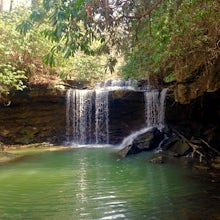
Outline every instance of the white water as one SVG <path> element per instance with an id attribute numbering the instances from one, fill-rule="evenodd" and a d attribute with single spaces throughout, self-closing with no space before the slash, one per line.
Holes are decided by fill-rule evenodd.
<path id="1" fill-rule="evenodd" d="M 109 94 L 108 90 L 98 90 L 96 91 L 95 110 L 96 108 L 95 117 L 95 128 L 96 144 L 100 144 L 101 143 L 105 144 L 109 144 L 109 107 L 108 102 L 109 104 L 108 98 L 108 94 Z"/>
<path id="2" fill-rule="evenodd" d="M 119 144 L 119 148 L 121 148 L 131 145 L 134 139 L 140 135 L 152 129 L 152 127 L 147 127 L 143 128 L 139 130 L 134 132 L 128 136 L 124 138 L 124 139 L 120 145 Z"/>
<path id="3" fill-rule="evenodd" d="M 90 144 L 109 144 L 109 119 L 108 94 L 108 90 L 71 90 L 73 89 L 67 91 L 66 98 L 66 129 L 67 143 L 75 144 L 79 145 Z"/>
<path id="4" fill-rule="evenodd" d="M 109 144 L 109 91 L 121 89 L 128 90 L 130 89 L 135 90 L 133 86 L 136 82 L 131 80 L 129 81 L 119 80 L 111 80 L 101 83 L 97 84 L 96 90 L 68 90 L 66 96 L 66 129 L 67 143 L 70 144 L 84 145 L 91 144 L 96 144 L 97 146 L 101 144 Z M 167 89 L 163 89 L 160 93 L 158 90 L 146 91 L 144 92 L 145 102 L 145 111 L 146 127 L 137 131 L 126 137 L 120 146 L 129 145 L 135 137 L 147 131 L 153 127 L 156 127 L 160 129 L 164 126 L 165 98 Z"/>
<path id="5" fill-rule="evenodd" d="M 108 80 L 104 82 L 97 83 L 96 88 L 97 89 L 102 89 L 110 91 L 115 90 L 135 90 L 135 85 L 136 87 L 137 82 L 136 80 L 128 79 L 130 80 L 126 81 L 122 79 L 116 79 L 112 80 Z"/>
<path id="6" fill-rule="evenodd" d="M 66 119 L 67 123 L 66 128 L 67 141 L 69 142 L 71 141 L 74 143 L 80 144 L 91 143 L 92 141 L 92 116 L 93 100 L 94 92 L 91 90 L 68 90 L 67 93 L 67 98 Z"/>
<path id="7" fill-rule="evenodd" d="M 167 89 L 163 89 L 160 93 L 158 90 L 146 91 L 145 94 L 145 111 L 146 127 L 156 127 L 160 128 L 164 127 L 165 121 L 164 123 L 165 115 L 165 100 Z"/>
<path id="8" fill-rule="evenodd" d="M 120 150 L 121 149 L 132 144 L 133 140 L 140 135 L 150 130 L 154 127 L 158 127 L 156 128 L 161 129 L 164 127 L 165 123 L 165 101 L 167 90 L 166 88 L 160 92 L 157 90 L 147 91 L 144 93 L 145 99 L 145 113 L 146 123 L 146 127 L 132 133 L 129 136 L 125 137 L 121 144 L 119 146 Z"/>

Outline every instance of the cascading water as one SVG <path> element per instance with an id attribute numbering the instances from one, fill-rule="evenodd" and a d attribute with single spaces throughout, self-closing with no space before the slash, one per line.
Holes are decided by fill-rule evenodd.
<path id="1" fill-rule="evenodd" d="M 149 131 L 154 127 L 156 127 L 159 129 L 163 128 L 165 123 L 164 118 L 165 120 L 165 99 L 167 91 L 167 89 L 163 89 L 160 93 L 158 90 L 146 91 L 144 92 L 145 104 L 145 110 L 146 126 L 143 128 L 139 130 L 134 132 L 125 138 L 119 146 L 119 148 L 122 148 L 131 145 L 134 139 L 138 137 L 140 135 Z"/>
<path id="2" fill-rule="evenodd" d="M 66 129 L 67 143 L 81 144 L 90 144 L 94 143 L 99 144 L 109 144 L 109 125 L 108 91 L 106 90 L 75 90 L 71 89 L 67 91 L 66 98 Z"/>
<path id="3" fill-rule="evenodd" d="M 115 90 L 131 90 L 135 91 L 134 86 L 137 82 L 132 80 L 126 81 L 119 79 L 117 80 L 109 80 L 105 82 L 98 84 L 95 90 L 75 90 L 71 89 L 67 91 L 66 98 L 66 128 L 67 144 L 78 144 L 82 145 L 87 144 L 109 144 L 110 135 L 109 134 L 109 116 L 111 113 L 109 107 L 109 92 Z M 164 124 L 164 102 L 167 90 L 163 89 L 160 93 L 158 90 L 142 91 L 144 95 L 145 99 L 145 108 L 146 128 L 151 127 L 156 127 L 161 128 Z"/>
<path id="4" fill-rule="evenodd" d="M 137 83 L 137 81 L 135 80 L 130 79 L 126 81 L 122 79 L 116 79 L 114 80 L 108 80 L 104 82 L 99 83 L 96 85 L 96 89 L 104 89 L 109 91 L 114 90 L 135 90 L 135 86 Z"/>
<path id="5" fill-rule="evenodd" d="M 95 118 L 95 128 L 96 144 L 101 144 L 99 143 L 105 144 L 109 144 L 109 115 L 108 96 L 108 90 L 97 90 L 96 92 L 95 109 L 96 107 Z"/>
<path id="6" fill-rule="evenodd" d="M 147 91 L 144 93 L 145 99 L 145 110 L 146 126 L 149 127 L 159 127 L 159 128 L 164 126 L 164 121 L 165 115 L 164 117 L 165 111 L 165 100 L 167 89 L 163 89 L 160 93 L 158 90 Z"/>
<path id="7" fill-rule="evenodd" d="M 132 80 L 126 81 L 119 79 L 117 80 L 109 80 L 105 82 L 97 84 L 96 90 L 75 90 L 71 89 L 67 91 L 66 98 L 66 130 L 67 142 L 68 144 L 72 143 L 77 144 L 93 144 L 91 143 L 100 144 L 109 144 L 109 91 L 116 90 L 124 89 L 128 90 L 130 89 L 134 90 L 134 87 L 131 86 L 136 82 Z"/>
<path id="8" fill-rule="evenodd" d="M 68 90 L 67 92 L 67 96 L 66 121 L 67 121 L 66 125 L 66 129 L 67 141 L 70 142 L 70 141 L 75 143 L 80 144 L 92 143 L 92 117 L 94 97 L 94 91 L 90 90 Z"/>

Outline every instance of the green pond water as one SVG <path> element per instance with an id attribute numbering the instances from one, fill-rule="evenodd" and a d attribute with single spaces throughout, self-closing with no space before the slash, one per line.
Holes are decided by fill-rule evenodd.
<path id="1" fill-rule="evenodd" d="M 20 161 L 6 164 L 0 167 L 0 219 L 5 220 L 9 219 L 18 220 L 36 219 L 43 220 L 68 220 L 72 219 L 76 220 L 111 219 L 127 219 L 136 220 L 147 219 L 170 220 L 174 219 L 178 220 L 197 219 L 217 219 L 215 209 L 211 203 L 207 202 L 207 196 L 204 185 L 190 178 L 190 170 L 177 165 L 167 164 L 151 164 L 146 162 L 146 158 L 151 154 L 145 153 L 120 160 L 114 154 L 115 149 L 109 148 L 80 148 L 66 151 L 35 153 L 32 152 L 29 156 Z"/>

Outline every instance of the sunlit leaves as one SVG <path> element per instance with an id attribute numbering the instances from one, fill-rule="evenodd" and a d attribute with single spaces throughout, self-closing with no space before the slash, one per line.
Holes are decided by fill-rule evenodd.
<path id="1" fill-rule="evenodd" d="M 55 61 L 54 52 L 50 52 L 46 54 L 43 58 L 44 63 L 52 67 L 55 66 Z"/>
<path id="2" fill-rule="evenodd" d="M 27 78 L 25 75 L 25 72 L 21 70 L 17 70 L 11 63 L 6 63 L 8 64 L 0 64 L 0 94 L 3 93 L 9 93 L 9 91 L 13 89 L 18 90 L 22 90 L 26 87 L 23 82 L 23 80 Z"/>
<path id="3" fill-rule="evenodd" d="M 15 11 L 11 12 L 5 12 L 0 14 L 0 71 L 1 75 L 0 80 L 1 89 L 0 93 L 8 93 L 12 90 L 22 90 L 28 82 L 29 78 L 38 73 L 44 71 L 46 72 L 48 67 L 42 63 L 42 56 L 48 51 L 52 44 L 42 36 L 39 31 L 30 30 L 25 36 L 20 34 L 16 29 L 17 24 L 23 20 L 25 15 L 27 16 L 29 12 L 24 9 L 20 8 Z M 29 25 L 23 30 L 30 29 L 28 26 L 32 25 L 27 22 L 21 25 Z"/>

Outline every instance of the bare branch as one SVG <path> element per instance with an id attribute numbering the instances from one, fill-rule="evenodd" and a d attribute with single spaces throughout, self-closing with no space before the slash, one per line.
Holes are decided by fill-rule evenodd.
<path id="1" fill-rule="evenodd" d="M 193 151 L 192 154 L 192 158 L 193 158 L 195 153 L 197 153 L 199 155 L 199 159 L 200 163 L 202 162 L 202 158 L 205 158 L 205 155 L 201 152 L 200 151 L 202 148 L 201 147 L 196 145 L 192 143 L 185 137 L 181 134 L 175 129 L 172 130 L 183 140 L 191 147 Z"/>
<path id="2" fill-rule="evenodd" d="M 136 16 L 122 15 L 121 18 L 126 17 L 124 18 L 135 19 L 143 19 L 141 18 L 145 17 L 151 13 L 162 1 L 163 0 L 157 0 L 144 14 Z"/>
<path id="3" fill-rule="evenodd" d="M 202 143 L 203 143 L 209 148 L 219 155 L 220 155 L 220 152 L 219 151 L 212 147 L 205 141 L 201 138 L 198 139 L 202 141 Z"/>

